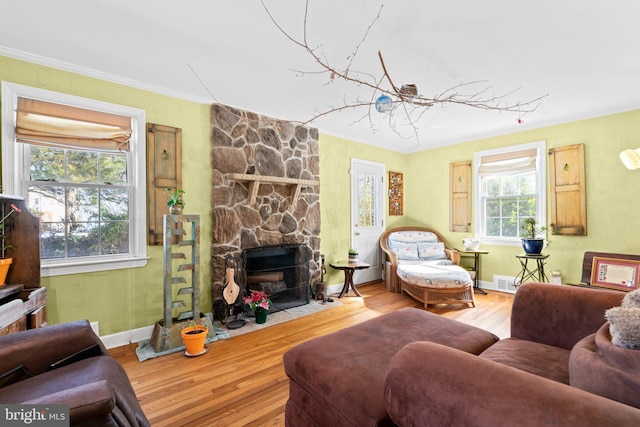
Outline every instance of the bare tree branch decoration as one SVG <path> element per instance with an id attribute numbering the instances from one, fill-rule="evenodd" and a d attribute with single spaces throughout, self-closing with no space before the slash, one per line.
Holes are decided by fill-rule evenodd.
<path id="1" fill-rule="evenodd" d="M 315 72 L 294 70 L 302 75 L 309 74 L 328 74 L 330 81 L 338 79 L 371 89 L 371 96 L 367 99 L 344 100 L 342 105 L 315 112 L 313 116 L 302 124 L 307 124 L 319 118 L 345 110 L 365 109 L 366 113 L 359 121 L 368 118 L 373 127 L 372 114 L 374 110 L 385 113 L 393 130 L 400 135 L 396 125 L 399 116 L 404 124 L 412 127 L 414 136 L 418 137 L 417 121 L 429 109 L 435 106 L 457 105 L 484 110 L 519 113 L 518 122 L 526 115 L 537 110 L 543 100 L 548 94 L 526 101 L 512 102 L 508 100 L 518 89 L 499 95 L 494 94 L 490 86 L 486 86 L 486 81 L 463 82 L 447 89 L 440 93 L 431 97 L 420 94 L 415 84 L 404 84 L 399 87 L 393 81 L 385 63 L 382 53 L 378 50 L 378 56 L 382 72 L 381 76 L 376 77 L 372 74 L 359 72 L 352 70 L 354 60 L 372 28 L 381 16 L 383 5 L 381 5 L 376 16 L 367 28 L 360 42 L 355 45 L 347 60 L 347 64 L 342 68 L 334 67 L 318 48 L 311 47 L 308 37 L 307 28 L 309 1 L 305 5 L 302 40 L 296 39 L 279 24 L 262 0 L 260 0 L 270 19 L 281 33 L 292 42 L 306 51 L 322 69 Z M 380 106 L 381 100 L 386 101 L 386 105 Z M 484 85 L 480 90 L 475 89 L 480 85 Z"/>

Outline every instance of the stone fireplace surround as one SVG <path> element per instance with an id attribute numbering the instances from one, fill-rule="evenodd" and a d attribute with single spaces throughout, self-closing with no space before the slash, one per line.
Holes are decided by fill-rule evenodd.
<path id="1" fill-rule="evenodd" d="M 212 199 L 213 223 L 212 256 L 212 301 L 215 309 L 221 299 L 221 289 L 226 265 L 241 266 L 242 249 L 284 244 L 305 244 L 309 249 L 309 278 L 312 289 L 320 279 L 320 224 L 319 185 L 306 185 L 319 182 L 318 130 L 292 122 L 272 118 L 220 104 L 213 104 L 211 110 L 211 155 L 213 190 Z M 247 175 L 264 176 L 267 180 L 259 183 L 243 179 Z"/>

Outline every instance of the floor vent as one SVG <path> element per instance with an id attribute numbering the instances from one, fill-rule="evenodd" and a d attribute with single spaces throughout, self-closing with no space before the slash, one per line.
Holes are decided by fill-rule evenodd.
<path id="1" fill-rule="evenodd" d="M 513 293 L 515 293 L 516 289 L 514 285 L 516 278 L 514 277 L 498 275 L 493 275 L 493 279 L 495 288 L 498 291 Z"/>

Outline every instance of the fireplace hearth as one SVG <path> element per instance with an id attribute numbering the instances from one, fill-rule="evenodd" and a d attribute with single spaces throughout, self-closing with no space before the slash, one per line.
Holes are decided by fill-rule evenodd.
<path id="1" fill-rule="evenodd" d="M 268 294 L 272 303 L 269 312 L 275 312 L 307 304 L 310 300 L 309 271 L 309 249 L 306 245 L 296 244 L 284 244 L 251 248 L 242 250 L 243 276 L 245 289 L 247 296 L 253 290 L 262 290 Z"/>

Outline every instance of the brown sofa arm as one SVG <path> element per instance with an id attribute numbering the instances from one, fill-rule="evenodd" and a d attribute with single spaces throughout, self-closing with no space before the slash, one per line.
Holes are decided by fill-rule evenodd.
<path id="1" fill-rule="evenodd" d="M 580 340 L 586 336 L 596 332 L 605 321 L 604 312 L 609 308 L 620 305 L 624 296 L 623 292 L 563 285 L 552 285 L 544 283 L 525 283 L 519 287 L 516 293 L 512 307 L 511 320 L 511 337 L 551 345 L 569 350 Z"/>
<path id="2" fill-rule="evenodd" d="M 24 374 L 37 375 L 48 370 L 55 368 L 54 364 L 62 365 L 88 357 L 98 355 L 108 355 L 107 350 L 91 328 L 88 320 L 83 320 L 19 332 L 0 337 L 0 376 L 16 369 L 16 374 L 7 376 L 0 385 L 4 385 L 8 382 L 16 382 L 10 378 Z"/>
<path id="3" fill-rule="evenodd" d="M 116 398 L 107 381 L 102 380 L 54 393 L 24 402 L 24 404 L 58 404 L 68 406 L 70 419 L 73 424 L 92 419 L 107 416 L 112 413 L 115 407 Z"/>
<path id="4" fill-rule="evenodd" d="M 566 426 L 599 427 L 606 425 L 640 425 L 640 410 L 575 388 L 457 350 L 430 342 L 414 342 L 406 346 L 395 355 L 388 366 L 384 390 L 385 403 L 391 419 L 400 426 L 421 426 L 425 425 L 494 427 L 499 426 Z"/>

